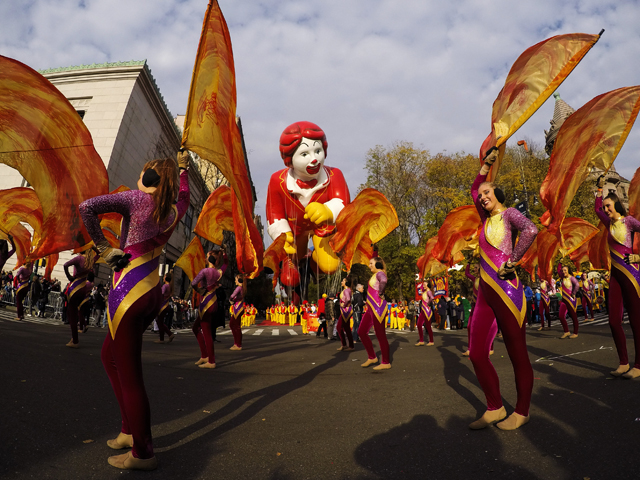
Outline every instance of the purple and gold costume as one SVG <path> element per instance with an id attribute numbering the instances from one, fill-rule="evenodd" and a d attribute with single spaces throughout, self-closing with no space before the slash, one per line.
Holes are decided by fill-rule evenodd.
<path id="1" fill-rule="evenodd" d="M 353 349 L 354 347 L 354 343 L 350 325 L 350 321 L 353 314 L 352 301 L 352 292 L 350 288 L 346 287 L 339 296 L 340 314 L 337 326 L 337 332 L 343 347 L 346 347 L 348 343 L 348 348 Z"/>
<path id="2" fill-rule="evenodd" d="M 123 217 L 121 228 L 120 248 L 131 255 L 130 263 L 122 270 L 113 274 L 112 288 L 109 295 L 107 308 L 110 331 L 107 335 L 102 348 L 102 360 L 120 407 L 122 419 L 122 433 L 133 435 L 133 457 L 144 459 L 153 457 L 149 404 L 143 380 L 141 358 L 142 334 L 157 315 L 161 305 L 161 287 L 159 281 L 159 260 L 164 246 L 189 206 L 188 172 L 184 170 L 180 175 L 180 188 L 177 203 L 164 221 L 160 225 L 153 220 L 154 200 L 151 195 L 138 190 L 129 191 L 92 198 L 80 204 L 79 210 L 88 232 L 96 244 L 105 240 L 98 215 L 111 212 L 120 213 Z"/>
<path id="3" fill-rule="evenodd" d="M 514 208 L 509 208 L 491 216 L 482 208 L 478 194 L 479 187 L 486 180 L 486 175 L 479 174 L 473 184 L 471 194 L 483 224 L 479 239 L 480 251 L 480 282 L 477 301 L 470 324 L 470 358 L 473 363 L 478 380 L 486 396 L 488 410 L 498 410 L 503 406 L 499 386 L 499 379 L 489 357 L 490 346 L 496 334 L 498 324 L 502 332 L 506 348 L 514 369 L 517 394 L 516 413 L 523 416 L 528 416 L 533 384 L 533 372 L 527 351 L 525 330 L 526 304 L 523 287 L 517 276 L 512 280 L 501 280 L 498 276 L 498 271 L 509 258 L 514 263 L 520 260 L 537 235 L 537 229 L 533 223 Z"/>
<path id="4" fill-rule="evenodd" d="M 558 274 L 561 282 L 562 302 L 559 309 L 559 316 L 565 333 L 569 333 L 569 329 L 566 319 L 567 312 L 571 316 L 573 323 L 573 334 L 578 335 L 577 300 L 576 296 L 580 288 L 577 279 L 571 275 L 565 277 L 562 271 L 562 265 L 558 263 Z"/>
<path id="5" fill-rule="evenodd" d="M 196 336 L 201 352 L 201 358 L 208 358 L 208 363 L 215 364 L 215 357 L 212 333 L 212 317 L 218 307 L 218 301 L 216 291 L 220 285 L 220 281 L 227 267 L 227 259 L 225 255 L 224 263 L 220 269 L 212 267 L 202 269 L 197 275 L 192 282 L 192 286 L 197 287 L 202 281 L 206 290 L 199 306 L 199 315 L 191 330 Z"/>
<path id="6" fill-rule="evenodd" d="M 587 318 L 587 308 L 591 316 L 592 321 L 594 318 L 594 312 L 591 299 L 593 284 L 585 275 L 582 280 L 582 284 L 581 291 L 582 295 L 581 298 L 583 309 L 583 313 L 586 320 Z"/>
<path id="7" fill-rule="evenodd" d="M 379 271 L 371 277 L 368 284 L 366 305 L 368 307 L 361 321 L 358 331 L 358 335 L 367 352 L 369 361 L 377 358 L 369 334 L 369 330 L 373 325 L 380 347 L 382 360 L 382 364 L 390 364 L 389 347 L 385 329 L 385 318 L 388 312 L 386 300 L 382 298 L 387 282 L 387 277 L 384 271 Z"/>
<path id="8" fill-rule="evenodd" d="M 245 308 L 244 301 L 243 286 L 237 286 L 230 297 L 230 301 L 232 304 L 232 314 L 229 322 L 229 326 L 232 332 L 234 339 L 234 345 L 238 347 L 242 347 L 242 338 L 241 321 Z"/>
<path id="9" fill-rule="evenodd" d="M 541 326 L 544 326 L 545 313 L 548 323 L 548 327 L 551 328 L 551 321 L 549 305 L 550 303 L 550 298 L 548 292 L 548 287 L 547 282 L 543 280 L 540 284 L 540 292 L 541 298 L 539 304 L 539 313 L 541 321 L 540 320 Z"/>
<path id="10" fill-rule="evenodd" d="M 608 230 L 608 243 L 611 260 L 611 275 L 608 300 L 609 323 L 619 357 L 620 365 L 629 365 L 625 334 L 622 325 L 624 311 L 622 306 L 626 306 L 634 338 L 634 344 L 636 353 L 634 367 L 640 370 L 640 266 L 636 264 L 627 264 L 624 260 L 625 255 L 633 253 L 632 234 L 640 232 L 640 222 L 632 216 L 621 217 L 618 221 L 613 221 L 602 211 L 603 201 L 602 197 L 596 197 L 595 204 L 595 212 Z"/>
<path id="11" fill-rule="evenodd" d="M 68 290 L 67 299 L 67 317 L 72 335 L 72 340 L 74 344 L 78 344 L 78 323 L 81 322 L 81 328 L 84 328 L 84 315 L 79 312 L 80 307 L 83 302 L 87 300 L 87 296 L 91 290 L 87 291 L 88 276 L 93 270 L 86 268 L 87 258 L 85 255 L 77 255 L 64 264 L 64 270 L 71 283 Z M 70 267 L 73 267 L 73 274 L 68 273 Z"/>
<path id="12" fill-rule="evenodd" d="M 433 332 L 431 323 L 433 316 L 433 311 L 432 307 L 434 299 L 433 292 L 429 289 L 424 289 L 423 284 L 422 283 L 418 285 L 418 293 L 421 297 L 420 306 L 420 311 L 417 322 L 417 326 L 419 335 L 419 342 L 424 344 L 424 336 L 423 325 L 427 331 L 429 339 L 429 343 L 433 343 Z"/>
<path id="13" fill-rule="evenodd" d="M 14 285 L 16 289 L 15 300 L 17 312 L 17 316 L 20 320 L 24 318 L 23 301 L 29 291 L 29 279 L 32 273 L 32 264 L 29 263 L 19 269 L 14 277 Z"/>

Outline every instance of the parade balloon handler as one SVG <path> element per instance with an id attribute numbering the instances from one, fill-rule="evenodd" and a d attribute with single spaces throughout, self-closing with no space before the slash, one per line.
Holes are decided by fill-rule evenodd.
<path id="1" fill-rule="evenodd" d="M 109 331 L 102 347 L 102 361 L 120 407 L 122 421 L 120 435 L 106 443 L 113 449 L 133 448 L 130 452 L 108 458 L 110 464 L 121 469 L 154 470 L 158 465 L 153 450 L 150 422 L 150 410 L 142 373 L 141 351 L 143 333 L 159 312 L 162 302 L 161 286 L 158 281 L 160 256 L 173 231 L 189 206 L 189 188 L 188 177 L 189 155 L 185 150 L 178 153 L 178 167 L 172 159 L 154 160 L 146 163 L 138 179 L 138 189 L 92 198 L 80 204 L 79 208 L 83 221 L 101 256 L 114 271 L 108 302 Z M 123 216 L 119 250 L 111 246 L 101 231 L 99 214 L 118 212 Z"/>
<path id="2" fill-rule="evenodd" d="M 529 422 L 529 410 L 533 386 L 533 372 L 528 355 L 526 341 L 526 303 L 522 285 L 515 273 L 516 264 L 532 244 L 537 234 L 537 229 L 531 221 L 514 208 L 504 208 L 505 194 L 493 182 L 486 182 L 487 174 L 498 156 L 498 150 L 493 148 L 485 158 L 482 167 L 471 188 L 471 194 L 483 224 L 479 237 L 480 255 L 480 282 L 477 301 L 471 322 L 470 355 L 478 380 L 486 396 L 487 410 L 479 419 L 470 424 L 470 429 L 481 429 L 493 424 L 504 430 L 513 430 Z M 505 345 L 514 369 L 517 397 L 515 411 L 508 417 L 502 402 L 498 376 L 490 360 L 490 349 L 498 324 L 503 334 Z"/>
<path id="3" fill-rule="evenodd" d="M 601 176 L 597 181 L 597 190 L 595 202 L 595 212 L 608 230 L 608 243 L 611 262 L 611 270 L 607 303 L 610 327 L 619 358 L 619 367 L 610 374 L 614 376 L 622 376 L 629 379 L 640 377 L 640 255 L 633 253 L 633 234 L 640 232 L 640 220 L 628 215 L 616 194 L 609 194 L 603 201 L 602 192 L 605 178 Z M 629 365 L 625 334 L 622 325 L 624 311 L 623 307 L 626 307 L 634 338 L 635 360 L 633 368 L 629 369 Z"/>
<path id="4" fill-rule="evenodd" d="M 208 266 L 201 270 L 192 282 L 192 286 L 202 297 L 198 311 L 198 318 L 194 324 L 192 329 L 197 338 L 201 353 L 201 358 L 195 363 L 201 368 L 207 368 L 211 369 L 215 368 L 214 342 L 215 338 L 212 333 L 212 329 L 217 328 L 213 324 L 214 315 L 221 309 L 217 295 L 221 280 L 228 265 L 228 259 L 223 249 L 208 251 L 207 258 Z M 199 286 L 202 282 L 203 286 Z"/>
<path id="5" fill-rule="evenodd" d="M 271 178 L 268 188 L 266 211 L 268 223 L 267 231 L 273 240 L 277 239 L 282 233 L 286 233 L 285 252 L 290 255 L 291 262 L 284 262 L 280 280 L 283 285 L 296 288 L 293 303 L 300 303 L 300 277 L 298 266 L 300 261 L 310 262 L 312 271 L 318 269 L 327 274 L 334 273 L 341 262 L 329 244 L 330 237 L 335 229 L 335 222 L 340 212 L 350 201 L 349 191 L 342 172 L 336 168 L 324 166 L 328 146 L 325 133 L 320 127 L 310 122 L 303 121 L 294 123 L 285 129 L 280 138 L 280 153 L 287 168 L 274 173 Z M 310 236 L 314 247 L 311 258 L 307 257 L 308 245 Z"/>

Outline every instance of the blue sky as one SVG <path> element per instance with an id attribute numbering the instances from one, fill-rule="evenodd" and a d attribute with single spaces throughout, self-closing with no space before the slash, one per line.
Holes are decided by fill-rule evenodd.
<path id="1" fill-rule="evenodd" d="M 284 167 L 278 152 L 278 136 L 287 125 L 299 120 L 314 121 L 326 131 L 329 144 L 326 165 L 341 167 L 353 192 L 365 179 L 363 164 L 367 150 L 377 145 L 389 146 L 398 141 L 409 141 L 432 152 L 467 152 L 476 154 L 490 129 L 491 107 L 515 58 L 528 47 L 553 35 L 576 32 L 595 33 L 607 29 L 601 40 L 558 90 L 564 100 L 576 109 L 597 95 L 620 87 L 640 84 L 640 37 L 638 1 L 581 0 L 577 1 L 540 0 L 517 2 L 505 0 L 462 0 L 449 2 L 426 0 L 380 0 L 318 1 L 286 0 L 243 1 L 219 0 L 233 41 L 238 95 L 238 114 L 242 117 L 245 139 L 259 200 L 257 207 L 263 218 L 269 174 Z M 207 0 L 30 0 L 6 0 L 0 3 L 0 53 L 39 69 L 102 62 L 146 59 L 173 114 L 184 113 L 195 55 Z M 511 140 L 527 137 L 542 145 L 553 111 L 553 101 L 548 101 Z M 639 165 L 640 125 L 636 125 L 615 164 L 618 171 L 629 179 Z"/>

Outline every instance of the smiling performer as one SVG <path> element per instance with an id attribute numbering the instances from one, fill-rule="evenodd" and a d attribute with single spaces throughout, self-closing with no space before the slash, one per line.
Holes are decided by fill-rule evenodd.
<path id="1" fill-rule="evenodd" d="M 559 316 L 564 332 L 560 338 L 563 339 L 568 337 L 572 339 L 578 336 L 577 300 L 576 296 L 580 288 L 578 281 L 572 274 L 570 267 L 558 264 L 558 275 L 561 281 L 562 301 L 559 310 Z M 570 333 L 566 319 L 567 311 L 572 318 L 574 330 L 573 334 Z"/>
<path id="2" fill-rule="evenodd" d="M 340 351 L 346 351 L 355 349 L 350 325 L 350 321 L 353 314 L 352 301 L 352 280 L 350 276 L 348 276 L 342 280 L 341 285 L 344 288 L 339 297 L 340 313 L 337 328 L 338 335 L 341 341 L 342 346 L 336 350 Z"/>
<path id="3" fill-rule="evenodd" d="M 109 464 L 121 469 L 154 470 L 158 465 L 153 452 L 149 404 L 143 380 L 141 354 L 143 333 L 159 312 L 162 302 L 161 286 L 159 282 L 159 261 L 164 247 L 189 205 L 189 190 L 188 177 L 189 153 L 184 151 L 178 154 L 180 186 L 177 185 L 178 173 L 175 162 L 171 159 L 155 160 L 146 163 L 138 181 L 139 189 L 95 197 L 80 204 L 79 210 L 87 230 L 105 262 L 115 270 L 107 308 L 110 331 L 107 335 L 102 348 L 102 361 L 119 404 L 122 418 L 122 428 L 118 437 L 107 442 L 112 449 L 133 448 L 131 452 L 109 458 Z M 101 231 L 99 215 L 116 211 L 123 216 L 120 243 L 121 250 L 111 247 Z M 131 258 L 127 264 L 127 253 Z"/>
<path id="4" fill-rule="evenodd" d="M 609 322 L 613 337 L 619 357 L 619 367 L 610 373 L 614 376 L 622 376 L 629 379 L 640 377 L 640 255 L 633 253 L 633 233 L 640 234 L 640 221 L 628 214 L 616 194 L 610 194 L 602 201 L 602 188 L 604 181 L 604 177 L 600 177 L 597 184 L 598 190 L 596 194 L 595 207 L 596 214 L 608 229 L 608 243 L 611 260 L 611 273 L 608 304 Z M 622 306 L 626 307 L 634 338 L 635 354 L 634 366 L 629 371 L 629 365 L 625 334 L 622 325 L 624 311 Z"/>
<path id="5" fill-rule="evenodd" d="M 380 257 L 373 257 L 369 263 L 369 268 L 373 274 L 369 281 L 367 292 L 366 306 L 368 307 L 361 321 L 358 331 L 358 335 L 368 354 L 368 360 L 360 366 L 367 367 L 378 362 L 372 342 L 368 335 L 372 325 L 380 346 L 382 360 L 380 365 L 374 367 L 374 370 L 390 369 L 389 345 L 386 335 L 385 322 L 388 312 L 387 303 L 383 296 L 387 281 L 384 263 Z"/>
<path id="6" fill-rule="evenodd" d="M 419 341 L 414 346 L 425 346 L 423 326 L 427 330 L 429 338 L 428 346 L 434 346 L 433 333 L 431 323 L 433 316 L 433 312 L 432 308 L 434 299 L 434 295 L 427 280 L 425 280 L 418 285 L 418 293 L 421 297 L 420 306 L 420 313 L 417 321 L 417 325 L 419 336 Z"/>
<path id="7" fill-rule="evenodd" d="M 470 424 L 470 429 L 480 429 L 496 423 L 502 430 L 513 430 L 529 422 L 529 410 L 533 385 L 533 372 L 526 347 L 526 304 L 522 284 L 515 274 L 515 266 L 533 242 L 537 234 L 536 226 L 515 208 L 504 208 L 505 197 L 503 192 L 493 184 L 485 181 L 491 166 L 497 158 L 499 152 L 495 150 L 487 156 L 470 191 L 483 224 L 479 239 L 480 251 L 480 282 L 477 301 L 471 322 L 470 357 L 480 384 L 487 398 L 487 411 L 477 420 Z M 514 369 L 517 397 L 515 412 L 505 420 L 506 411 L 502 403 L 498 377 L 489 357 L 491 344 L 496 332 L 496 321 L 502 332 L 506 348 Z"/>
<path id="8" fill-rule="evenodd" d="M 286 233 L 285 251 L 294 259 L 294 266 L 307 255 L 308 243 L 311 234 L 314 247 L 312 258 L 324 273 L 332 273 L 336 271 L 340 261 L 329 244 L 329 236 L 335 231 L 335 222 L 340 212 L 350 201 L 349 191 L 343 175 L 339 169 L 325 166 L 324 162 L 327 154 L 327 142 L 325 134 L 321 128 L 310 122 L 296 122 L 285 129 L 280 138 L 280 152 L 287 168 L 274 173 L 271 178 L 268 188 L 266 211 L 268 223 L 267 231 L 273 240 L 277 239 L 281 234 Z M 282 283 L 287 286 L 298 286 L 300 282 L 297 271 L 292 277 L 285 268 L 281 275 Z"/>

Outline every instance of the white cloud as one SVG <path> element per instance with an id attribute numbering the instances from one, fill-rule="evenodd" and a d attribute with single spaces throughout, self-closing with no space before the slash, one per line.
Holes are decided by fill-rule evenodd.
<path id="1" fill-rule="evenodd" d="M 606 33 L 558 91 L 576 109 L 598 94 L 623 86 L 640 84 L 637 62 L 640 57 L 639 3 L 590 0 L 521 2 L 476 0 L 450 2 L 417 0 L 283 1 L 243 2 L 220 0 L 233 42 L 238 92 L 238 112 L 241 116 L 253 175 L 259 197 L 258 210 L 263 216 L 269 175 L 283 165 L 278 152 L 278 138 L 284 127 L 301 119 L 319 124 L 327 133 L 329 144 L 327 164 L 342 167 L 353 192 L 366 177 L 361 165 L 367 150 L 378 144 L 389 145 L 398 140 L 410 141 L 435 153 L 443 150 L 476 153 L 490 129 L 490 108 L 514 60 L 524 49 L 554 34 L 577 32 L 597 33 L 605 27 Z M 33 0 L 28 3 L 17 1 L 0 3 L 0 51 L 37 69 L 110 61 L 146 59 L 173 114 L 185 112 L 190 78 L 207 0 L 84 0 Z M 636 126 L 616 162 L 617 171 L 630 178 L 639 163 L 640 135 Z M 548 101 L 516 135 L 544 143 L 543 133 L 553 113 L 553 103 Z"/>

